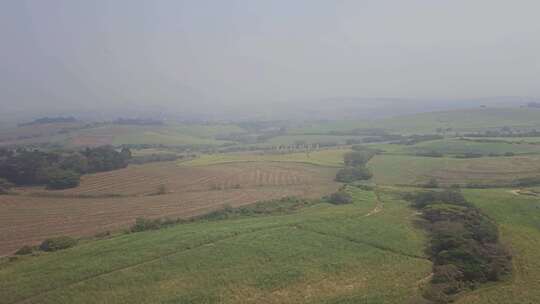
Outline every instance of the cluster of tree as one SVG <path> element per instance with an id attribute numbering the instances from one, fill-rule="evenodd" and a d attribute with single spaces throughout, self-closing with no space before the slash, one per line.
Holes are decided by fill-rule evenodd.
<path id="1" fill-rule="evenodd" d="M 383 134 L 385 135 L 376 136 L 372 136 L 366 137 L 362 139 L 363 143 L 367 143 L 386 142 L 391 142 L 396 141 L 403 140 L 404 136 L 403 135 L 395 134 Z"/>
<path id="2" fill-rule="evenodd" d="M 282 135 L 286 134 L 286 127 L 272 127 L 265 124 L 242 124 L 248 131 L 246 132 L 236 132 L 225 134 L 219 134 L 215 136 L 215 140 L 221 140 L 232 141 L 244 144 L 253 144 L 265 142 L 272 138 Z"/>
<path id="3" fill-rule="evenodd" d="M 445 138 L 441 135 L 433 134 L 427 134 L 423 135 L 412 135 L 404 137 L 400 140 L 396 142 L 396 144 L 409 145 L 413 145 L 421 142 L 428 141 L 444 139 Z"/>
<path id="4" fill-rule="evenodd" d="M 114 121 L 113 120 L 113 124 L 126 125 L 132 125 L 147 126 L 164 125 L 164 122 L 160 120 L 151 119 L 131 118 L 120 118 Z"/>
<path id="5" fill-rule="evenodd" d="M 485 156 L 481 153 L 473 152 L 467 152 L 465 153 L 456 155 L 455 157 L 458 158 L 466 159 L 467 158 L 479 158 Z"/>
<path id="6" fill-rule="evenodd" d="M 440 192 L 432 191 L 406 195 L 406 199 L 412 201 L 413 206 L 422 211 L 422 216 L 425 220 L 424 224 L 430 235 L 429 253 L 433 262 L 433 276 L 430 287 L 424 295 L 429 299 L 438 302 L 451 302 L 459 292 L 489 281 L 498 281 L 511 272 L 511 256 L 499 240 L 499 234 L 496 224 L 479 210 L 466 200 L 460 192 L 448 190 Z"/>
<path id="7" fill-rule="evenodd" d="M 527 107 L 532 108 L 540 108 L 540 102 L 529 102 L 528 104 L 527 102 Z"/>
<path id="8" fill-rule="evenodd" d="M 341 182 L 348 183 L 361 180 L 367 180 L 371 178 L 372 174 L 370 170 L 366 167 L 367 162 L 378 152 L 363 146 L 353 146 L 354 151 L 346 153 L 344 156 L 344 160 L 345 168 L 339 170 L 336 175 L 336 181 Z"/>
<path id="9" fill-rule="evenodd" d="M 129 162 L 131 164 L 143 164 L 153 162 L 175 161 L 175 160 L 187 158 L 194 158 L 195 156 L 190 157 L 186 155 L 179 155 L 172 153 L 152 153 L 152 154 L 137 156 L 131 158 Z"/>
<path id="10" fill-rule="evenodd" d="M 488 130 L 484 132 L 472 133 L 468 133 L 462 135 L 465 137 L 540 137 L 540 131 L 535 129 L 527 130 L 515 130 L 510 127 L 506 126 L 498 130 Z"/>
<path id="11" fill-rule="evenodd" d="M 73 123 L 78 121 L 73 117 L 55 117 L 49 118 L 51 117 L 45 117 L 43 118 L 36 119 L 30 122 L 18 124 L 19 127 L 26 126 L 36 125 L 40 124 L 57 123 Z"/>
<path id="12" fill-rule="evenodd" d="M 124 148 L 119 152 L 110 146 L 102 146 L 104 147 L 88 148 L 79 152 L 48 152 L 36 150 L 17 149 L 15 150 L 0 150 L 0 177 L 16 185 L 45 185 L 51 189 L 63 189 L 75 187 L 79 184 L 80 176 L 83 174 L 97 172 L 108 171 L 126 167 L 131 156 L 130 149 Z"/>
<path id="13" fill-rule="evenodd" d="M 441 135 L 435 134 L 427 134 L 421 135 L 415 134 L 407 136 L 402 135 L 398 134 L 393 134 L 385 133 L 380 135 L 367 137 L 366 137 L 361 140 L 365 143 L 384 142 L 390 142 L 396 144 L 409 145 L 413 145 L 421 142 L 441 139 L 445 138 Z"/>
<path id="14" fill-rule="evenodd" d="M 431 151 L 422 151 L 415 153 L 416 156 L 429 157 L 435 157 L 437 158 L 442 157 L 445 155 L 440 152 L 433 150 L 429 150 Z"/>
<path id="15" fill-rule="evenodd" d="M 367 129 L 355 129 L 347 131 L 331 131 L 326 134 L 327 133 L 311 133 L 309 134 L 316 135 L 326 135 L 349 136 L 384 136 L 389 134 L 383 129 L 373 128 L 369 128 Z"/>
<path id="16" fill-rule="evenodd" d="M 444 128 L 440 127 L 436 129 L 437 134 L 438 133 L 442 133 L 451 132 L 453 129 L 450 127 Z"/>

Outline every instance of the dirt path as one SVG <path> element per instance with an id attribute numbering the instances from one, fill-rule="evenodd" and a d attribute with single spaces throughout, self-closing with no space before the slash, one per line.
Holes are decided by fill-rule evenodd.
<path id="1" fill-rule="evenodd" d="M 383 202 L 381 201 L 379 193 L 375 190 L 376 200 L 376 204 L 373 210 L 372 210 L 364 216 L 368 217 L 378 213 L 382 211 L 383 211 Z"/>

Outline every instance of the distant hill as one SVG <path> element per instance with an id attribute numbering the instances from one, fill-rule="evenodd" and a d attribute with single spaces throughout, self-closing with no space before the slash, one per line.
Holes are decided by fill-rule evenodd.
<path id="1" fill-rule="evenodd" d="M 296 134 L 309 133 L 325 134 L 338 131 L 343 131 L 359 129 L 383 129 L 387 131 L 401 133 L 435 133 L 437 129 L 442 129 L 454 132 L 467 132 L 484 131 L 496 128 L 509 127 L 515 129 L 540 128 L 540 109 L 536 108 L 523 108 L 515 107 L 513 108 L 479 107 L 477 108 L 431 112 L 396 116 L 387 118 L 367 120 L 368 119 L 354 119 L 335 121 L 309 122 L 303 127 L 291 131 Z"/>
<path id="2" fill-rule="evenodd" d="M 44 117 L 42 118 L 36 119 L 30 122 L 17 124 L 19 127 L 26 126 L 42 124 L 59 123 L 74 123 L 78 120 L 73 117 Z"/>

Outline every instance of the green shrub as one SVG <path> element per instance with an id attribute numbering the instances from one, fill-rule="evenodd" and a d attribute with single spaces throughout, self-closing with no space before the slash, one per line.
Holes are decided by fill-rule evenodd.
<path id="1" fill-rule="evenodd" d="M 327 199 L 328 202 L 332 204 L 338 205 L 345 204 L 349 204 L 353 202 L 353 200 L 352 196 L 348 193 L 344 191 L 339 191 L 330 195 Z"/>
<path id="2" fill-rule="evenodd" d="M 67 236 L 59 236 L 61 237 L 50 238 L 43 241 L 39 247 L 42 251 L 54 251 L 66 249 L 74 246 L 77 244 L 77 240 L 71 237 Z"/>

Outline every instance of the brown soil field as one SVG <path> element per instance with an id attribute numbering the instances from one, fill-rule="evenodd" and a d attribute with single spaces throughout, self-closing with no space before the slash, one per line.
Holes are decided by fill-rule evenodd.
<path id="1" fill-rule="evenodd" d="M 24 245 L 37 244 L 48 237 L 61 235 L 82 236 L 90 236 L 99 232 L 120 230 L 132 224 L 137 217 L 159 218 L 164 217 L 178 218 L 199 215 L 228 205 L 236 207 L 260 201 L 290 196 L 316 198 L 334 191 L 340 186 L 333 181 L 337 169 L 302 164 L 260 163 L 241 163 L 196 167 L 179 167 L 173 162 L 165 162 L 140 165 L 134 165 L 125 169 L 83 176 L 80 187 L 61 191 L 48 191 L 37 187 L 17 189 L 18 195 L 0 195 L 0 255 L 9 254 Z M 165 186 L 166 194 L 154 195 L 161 185 Z"/>

